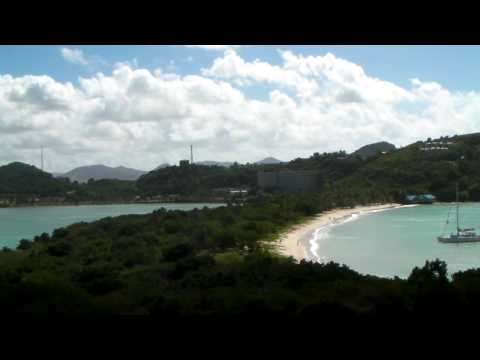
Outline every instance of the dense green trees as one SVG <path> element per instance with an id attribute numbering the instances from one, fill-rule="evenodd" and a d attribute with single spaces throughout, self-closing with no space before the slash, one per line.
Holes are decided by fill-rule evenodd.
<path id="1" fill-rule="evenodd" d="M 107 179 L 95 180 L 91 179 L 86 184 L 72 183 L 70 187 L 71 189 L 70 194 L 67 195 L 67 201 L 74 202 L 88 201 L 93 202 L 110 202 L 133 201 L 139 192 L 134 181 Z"/>
<path id="2" fill-rule="evenodd" d="M 230 206 L 212 209 L 204 208 L 187 212 L 159 210 L 147 215 L 134 215 L 106 218 L 89 224 L 80 223 L 35 237 L 33 241 L 21 240 L 17 251 L 0 251 L 0 309 L 8 313 L 46 316 L 54 314 L 64 316 L 122 314 L 148 314 L 167 319 L 192 318 L 260 319 L 283 319 L 374 318 L 380 317 L 405 318 L 416 315 L 436 316 L 440 310 L 455 315 L 457 310 L 474 308 L 480 298 L 480 273 L 479 269 L 456 273 L 449 279 L 445 263 L 436 260 L 414 269 L 408 279 L 385 279 L 359 274 L 346 266 L 334 263 L 318 264 L 303 261 L 297 264 L 290 258 L 278 256 L 274 249 L 279 232 L 315 212 L 325 211 L 339 202 L 357 201 L 355 194 L 349 193 L 346 201 L 341 193 L 332 191 L 328 196 L 319 194 L 266 196 L 253 199 L 242 206 Z"/>
<path id="3" fill-rule="evenodd" d="M 73 182 L 66 178 L 56 178 L 52 175 L 42 171 L 33 166 L 17 162 L 0 167 L 0 199 L 7 199 L 18 204 L 31 203 L 36 197 L 41 200 L 54 197 L 59 198 L 63 198 L 67 202 L 78 202 L 82 201 L 93 202 L 132 201 L 139 193 L 134 181 L 109 180 L 105 179 L 101 180 L 91 180 L 84 184 Z"/>
<path id="4" fill-rule="evenodd" d="M 266 165 L 251 164 L 243 165 L 235 164 L 229 167 L 197 165 L 173 166 L 159 169 L 144 175 L 136 181 L 104 180 L 91 181 L 81 184 L 64 179 L 58 179 L 30 165 L 15 163 L 0 167 L 0 198 L 12 197 L 17 199 L 17 203 L 27 201 L 30 196 L 64 196 L 68 202 L 84 202 L 132 201 L 137 196 L 165 195 L 176 194 L 187 196 L 203 196 L 222 195 L 217 189 L 233 187 L 249 188 L 252 195 L 257 194 L 257 171 L 269 169 L 312 170 L 317 172 L 321 193 L 330 194 L 332 189 L 343 194 L 338 200 L 339 205 L 359 202 L 368 202 L 373 200 L 396 201 L 402 200 L 407 193 L 433 193 L 439 200 L 453 201 L 455 197 L 455 183 L 459 182 L 463 200 L 480 200 L 480 133 L 433 140 L 434 142 L 441 141 L 449 145 L 434 145 L 442 149 L 424 150 L 427 144 L 418 142 L 397 150 L 392 150 L 385 154 L 380 154 L 364 157 L 353 154 L 348 155 L 343 151 L 328 153 L 315 153 L 309 158 L 298 158 L 287 163 Z"/>
<path id="5" fill-rule="evenodd" d="M 321 192 L 328 193 L 332 185 L 337 191 L 348 192 L 356 195 L 348 196 L 344 193 L 339 204 L 353 202 L 352 197 L 357 199 L 363 195 L 362 203 L 376 199 L 388 201 L 400 201 L 409 193 L 433 193 L 440 201 L 453 201 L 455 197 L 455 183 L 459 182 L 462 192 L 462 200 L 476 201 L 480 199 L 480 133 L 460 136 L 430 140 L 435 142 L 443 141 L 443 145 L 437 144 L 433 150 L 423 151 L 427 144 L 418 142 L 397 150 L 392 150 L 387 153 L 363 157 L 354 154 L 348 155 L 343 151 L 319 154 L 315 153 L 309 158 L 298 158 L 287 163 L 270 165 L 248 165 L 226 168 L 215 166 L 199 166 L 171 167 L 155 171 L 145 175 L 137 181 L 137 185 L 141 192 L 151 194 L 209 194 L 214 188 L 229 187 L 247 187 L 256 192 L 256 172 L 265 169 L 315 170 L 318 174 Z"/>
<path id="6" fill-rule="evenodd" d="M 458 182 L 462 191 L 461 201 L 476 201 L 480 199 L 478 190 L 480 182 L 480 134 L 471 134 L 449 138 L 443 138 L 444 143 L 448 142 L 451 144 L 435 146 L 449 149 L 423 151 L 424 144 L 416 143 L 377 158 L 367 162 L 352 174 L 339 180 L 338 184 L 349 188 L 356 193 L 364 193 L 369 190 L 381 191 L 388 197 L 399 201 L 408 193 L 433 193 L 440 201 L 455 201 L 455 183 Z M 439 138 L 432 141 L 440 141 Z"/>
<path id="7" fill-rule="evenodd" d="M 465 312 L 480 313 L 480 269 L 473 269 L 448 276 L 446 264 L 436 259 L 413 269 L 408 279 L 385 279 L 360 274 L 341 264 L 294 263 L 293 259 L 279 256 L 275 250 L 278 233 L 314 214 L 336 207 L 399 200 L 408 192 L 432 192 L 442 200 L 453 200 L 455 181 L 460 183 L 462 200 L 480 200 L 480 138 L 478 134 L 444 140 L 454 142 L 448 149 L 436 152 L 421 151 L 418 144 L 364 160 L 344 153 L 316 154 L 307 159 L 297 159 L 285 165 L 268 165 L 263 168 L 317 169 L 323 180 L 322 191 L 309 194 L 267 194 L 250 198 L 245 204 L 211 209 L 204 208 L 186 212 L 159 210 L 147 215 L 134 215 L 103 219 L 89 224 L 80 223 L 20 241 L 16 251 L 4 249 L 0 254 L 0 311 L 45 316 L 52 314 L 63 315 L 148 314 L 167 319 L 187 317 L 240 319 L 277 318 L 286 319 L 381 318 L 407 319 L 411 316 L 459 316 Z M 43 187 L 49 196 L 69 190 L 71 200 L 124 201 L 138 194 L 176 193 L 185 194 L 206 194 L 219 187 L 255 187 L 258 166 L 252 165 L 227 168 L 201 166 L 171 167 L 145 175 L 136 183 L 111 180 L 90 181 L 86 185 L 56 180 L 34 169 L 15 164 L 11 175 L 0 181 L 0 189 L 19 192 L 23 184 L 18 178 L 35 172 L 27 191 L 37 192 L 36 186 Z"/>
<path id="8" fill-rule="evenodd" d="M 69 182 L 67 181 L 56 179 L 50 174 L 42 171 L 33 166 L 18 162 L 14 162 L 4 166 L 0 166 L 0 195 L 5 195 L 5 197 L 17 195 L 20 197 L 29 195 L 44 196 L 62 196 L 69 188 Z"/>
<path id="9" fill-rule="evenodd" d="M 245 187 L 252 188 L 256 186 L 257 176 L 256 174 L 259 167 L 252 165 L 235 165 L 230 167 L 214 166 L 191 165 L 185 166 L 175 166 L 163 168 L 149 173 L 139 178 L 137 182 L 137 186 L 144 194 L 151 195 L 156 195 L 161 194 L 166 195 L 170 194 L 193 195 L 191 194 L 204 195 L 212 194 L 212 190 L 221 188 L 232 187 Z"/>

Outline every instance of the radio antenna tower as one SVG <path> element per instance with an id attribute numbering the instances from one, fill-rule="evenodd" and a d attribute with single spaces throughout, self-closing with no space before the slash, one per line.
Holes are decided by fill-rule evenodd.
<path id="1" fill-rule="evenodd" d="M 193 166 L 193 145 L 190 145 L 191 155 L 191 159 L 190 160 L 192 161 L 190 161 Z"/>
<path id="2" fill-rule="evenodd" d="M 42 145 L 41 150 L 41 170 L 44 171 L 44 149 Z"/>

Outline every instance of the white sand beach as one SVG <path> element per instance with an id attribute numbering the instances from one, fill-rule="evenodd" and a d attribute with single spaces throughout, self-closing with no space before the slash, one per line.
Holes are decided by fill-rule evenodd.
<path id="1" fill-rule="evenodd" d="M 338 208 L 319 214 L 307 222 L 294 226 L 280 236 L 278 249 L 281 254 L 294 257 L 298 261 L 305 259 L 310 260 L 309 241 L 312 237 L 315 230 L 330 224 L 338 223 L 353 214 L 359 214 L 376 210 L 401 207 L 402 205 L 394 203 L 387 204 L 380 204 L 365 206 L 358 206 L 354 208 Z"/>

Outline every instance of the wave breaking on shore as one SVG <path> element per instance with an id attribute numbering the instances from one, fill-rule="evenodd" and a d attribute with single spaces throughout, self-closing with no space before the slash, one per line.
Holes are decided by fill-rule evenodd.
<path id="1" fill-rule="evenodd" d="M 320 242 L 326 240 L 330 231 L 333 227 L 342 225 L 352 221 L 356 221 L 361 217 L 369 214 L 381 212 L 394 209 L 401 207 L 406 207 L 417 206 L 415 205 L 394 205 L 384 208 L 379 208 L 366 210 L 361 210 L 345 215 L 330 222 L 318 228 L 314 231 L 312 236 L 308 243 L 309 247 L 309 256 L 308 260 L 323 262 L 329 261 L 329 259 L 324 256 L 323 257 L 319 251 L 320 249 Z"/>
<path id="2" fill-rule="evenodd" d="M 285 255 L 294 257 L 298 261 L 304 259 L 309 261 L 324 262 L 329 259 L 322 257 L 320 250 L 321 244 L 328 237 L 328 233 L 334 226 L 338 226 L 358 219 L 362 216 L 373 213 L 404 207 L 417 206 L 415 205 L 403 205 L 391 203 L 387 204 L 364 206 L 358 206 L 354 208 L 344 209 L 334 209 L 324 213 L 320 214 L 312 220 L 292 229 L 283 236 L 280 240 L 280 252 Z"/>

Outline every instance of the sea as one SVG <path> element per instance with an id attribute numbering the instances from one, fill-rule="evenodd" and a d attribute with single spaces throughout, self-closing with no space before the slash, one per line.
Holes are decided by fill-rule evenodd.
<path id="1" fill-rule="evenodd" d="M 480 243 L 447 244 L 438 242 L 437 237 L 443 234 L 447 235 L 456 230 L 456 209 L 455 204 L 445 203 L 438 203 L 430 205 L 418 205 L 382 210 L 348 216 L 338 223 L 320 228 L 313 232 L 308 245 L 311 251 L 312 260 L 320 262 L 327 262 L 332 261 L 346 265 L 350 268 L 361 273 L 391 278 L 397 276 L 401 278 L 407 278 L 415 266 L 422 267 L 425 261 L 439 259 L 446 262 L 449 275 L 459 271 L 480 267 Z M 480 203 L 461 203 L 459 210 L 460 228 L 475 228 L 480 234 Z"/>
<path id="2" fill-rule="evenodd" d="M 396 277 L 407 278 L 415 266 L 423 266 L 427 260 L 441 259 L 447 263 L 449 274 L 463 270 L 480 267 L 480 243 L 446 244 L 438 242 L 437 237 L 456 230 L 455 203 L 438 203 L 431 205 L 419 205 L 380 210 L 351 215 L 334 224 L 322 227 L 312 232 L 308 244 L 311 254 L 310 260 L 321 262 L 335 261 L 361 273 L 391 278 Z M 196 208 L 221 206 L 225 204 L 206 204 L 202 203 L 180 204 L 160 204 L 89 205 L 71 206 L 57 206 L 0 208 L 0 248 L 4 247 L 15 248 L 21 239 L 30 239 L 44 232 L 51 233 L 54 229 L 82 221 L 89 222 L 107 217 L 131 214 L 145 214 L 161 208 L 169 210 L 190 210 Z M 460 227 L 474 227 L 480 234 L 480 203 L 462 203 L 460 207 Z"/>
<path id="3" fill-rule="evenodd" d="M 191 210 L 195 208 L 200 209 L 204 207 L 217 207 L 225 204 L 199 203 L 169 203 L 167 204 L 131 204 L 107 205 L 54 206 L 20 207 L 4 208 L 0 208 L 0 248 L 7 247 L 12 249 L 16 247 L 21 239 L 31 239 L 35 236 L 45 232 L 51 234 L 54 229 L 62 227 L 79 222 L 89 222 L 108 217 L 131 214 L 143 214 L 150 213 L 157 209 L 164 208 L 168 210 Z"/>

